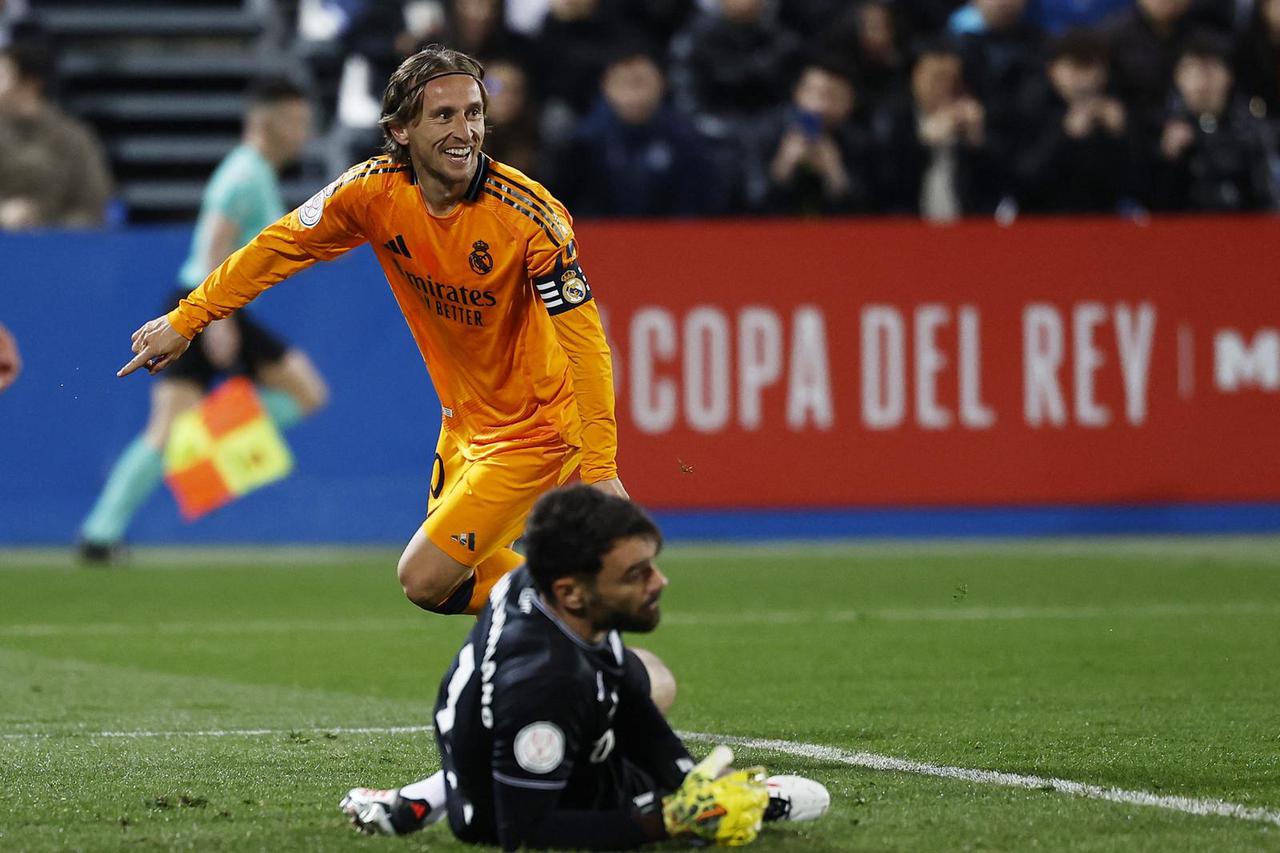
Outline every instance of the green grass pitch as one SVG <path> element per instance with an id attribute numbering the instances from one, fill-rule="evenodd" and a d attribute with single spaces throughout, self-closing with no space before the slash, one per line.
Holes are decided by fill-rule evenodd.
<path id="1" fill-rule="evenodd" d="M 632 640 L 663 655 L 681 682 L 672 722 L 681 731 L 788 743 L 739 748 L 740 761 L 817 777 L 833 792 L 832 811 L 819 823 L 765 829 L 757 849 L 817 851 L 894 850 L 1280 850 L 1280 541 L 1189 539 L 1147 541 L 820 547 L 672 546 L 660 561 L 672 580 L 658 633 Z M 397 729 L 426 726 L 439 677 L 471 623 L 418 612 L 398 592 L 394 552 L 144 552 L 129 566 L 104 571 L 74 567 L 67 557 L 40 552 L 0 552 L 0 850 L 463 850 L 440 825 L 410 839 L 363 838 L 347 828 L 335 805 L 346 788 L 359 784 L 390 786 L 425 775 L 438 765 L 430 733 Z M 1078 796 L 1053 783 L 1023 787 L 864 766 L 876 756 L 950 767 L 1066 780 L 1156 797 L 1222 801 L 1242 807 L 1233 817 Z"/>

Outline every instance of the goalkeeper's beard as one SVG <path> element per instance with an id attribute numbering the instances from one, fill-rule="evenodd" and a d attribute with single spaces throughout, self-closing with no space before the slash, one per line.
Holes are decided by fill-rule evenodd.
<path id="1" fill-rule="evenodd" d="M 659 623 L 661 614 L 657 595 L 646 601 L 641 609 L 635 612 L 631 612 L 606 603 L 596 591 L 592 590 L 587 598 L 585 615 L 596 630 L 605 631 L 614 630 L 633 633 L 647 633 L 653 631 Z"/>

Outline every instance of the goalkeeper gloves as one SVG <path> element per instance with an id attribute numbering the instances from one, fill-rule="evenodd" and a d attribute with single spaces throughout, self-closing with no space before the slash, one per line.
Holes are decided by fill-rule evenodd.
<path id="1" fill-rule="evenodd" d="M 662 805 L 664 826 L 672 838 L 693 837 L 722 846 L 741 846 L 756 840 L 769 799 L 765 783 L 765 770 L 759 767 L 732 771 L 720 776 L 732 762 L 734 756 L 728 747 L 717 745 L 707 757 L 689 772 L 679 789 L 664 799 Z"/>

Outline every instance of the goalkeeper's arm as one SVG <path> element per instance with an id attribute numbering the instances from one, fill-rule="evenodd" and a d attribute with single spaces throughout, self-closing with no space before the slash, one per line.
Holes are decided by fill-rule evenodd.
<path id="1" fill-rule="evenodd" d="M 727 770 L 733 754 L 725 747 L 718 747 L 688 774 L 679 789 L 663 800 L 661 813 L 644 814 L 633 810 L 586 811 L 556 808 L 561 791 L 529 788 L 494 780 L 496 821 L 500 843 L 504 850 L 545 849 L 626 850 L 669 838 L 699 839 L 724 846 L 742 846 L 756 839 L 768 801 L 763 769 Z"/>
<path id="2" fill-rule="evenodd" d="M 759 767 L 742 770 L 730 769 L 733 753 L 725 746 L 717 746 L 706 758 L 691 770 L 679 788 L 662 802 L 664 826 L 672 838 L 696 838 L 723 846 L 741 846 L 754 841 L 760 829 L 769 798 L 765 783 L 765 770 Z"/>
<path id="3" fill-rule="evenodd" d="M 495 807 L 499 840 L 503 850 L 537 849 L 627 850 L 668 838 L 662 815 L 658 813 L 646 814 L 631 810 L 588 811 L 556 808 L 561 792 L 526 789 L 495 781 Z"/>

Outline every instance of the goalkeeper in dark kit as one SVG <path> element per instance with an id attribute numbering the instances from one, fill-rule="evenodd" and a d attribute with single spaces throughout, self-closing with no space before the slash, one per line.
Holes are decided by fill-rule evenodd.
<path id="1" fill-rule="evenodd" d="M 663 540 L 653 521 L 635 504 L 584 485 L 546 493 L 534 508 L 525 531 L 526 563 L 499 581 L 440 687 L 433 721 L 443 769 L 426 779 L 395 789 L 352 788 L 340 805 L 358 829 L 396 835 L 411 833 L 447 816 L 453 833 L 462 841 L 516 848 L 627 849 L 676 837 L 733 847 L 752 842 L 765 821 L 814 819 L 826 811 L 830 798 L 822 784 L 796 776 L 767 777 L 763 768 L 733 769 L 730 749 L 719 745 L 697 765 L 653 699 L 667 705 L 674 697 L 674 682 L 667 668 L 651 654 L 632 651 L 623 644 L 621 632 L 652 632 L 660 618 L 659 601 L 667 580 L 655 562 Z"/>

